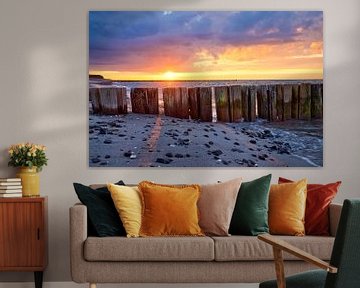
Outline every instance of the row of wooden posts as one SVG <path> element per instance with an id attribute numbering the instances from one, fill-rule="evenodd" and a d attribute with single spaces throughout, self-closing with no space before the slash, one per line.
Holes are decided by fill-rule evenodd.
<path id="1" fill-rule="evenodd" d="M 292 119 L 308 120 L 323 118 L 323 84 L 316 84 L 302 83 L 296 84 L 253 85 L 214 86 L 214 93 L 217 121 L 226 122 L 255 121 L 257 117 L 271 121 L 282 121 Z M 213 120 L 212 105 L 212 87 L 197 87 L 191 88 L 176 87 L 172 88 L 163 88 L 164 115 L 184 119 L 193 119 L 210 122 Z M 111 87 L 89 88 L 90 100 L 93 107 L 93 112 L 97 114 L 114 115 L 127 113 L 126 88 Z M 143 114 L 159 114 L 159 88 L 132 88 L 130 93 L 132 112 Z"/>

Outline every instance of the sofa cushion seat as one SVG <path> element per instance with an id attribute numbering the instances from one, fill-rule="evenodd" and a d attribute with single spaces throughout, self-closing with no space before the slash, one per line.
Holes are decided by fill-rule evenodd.
<path id="1" fill-rule="evenodd" d="M 273 251 L 271 246 L 253 236 L 232 236 L 230 237 L 213 237 L 215 245 L 215 261 L 250 261 L 273 260 Z M 275 236 L 321 259 L 326 261 L 330 260 L 332 248 L 334 241 L 334 237 L 310 236 L 297 237 L 293 236 Z M 285 252 L 283 255 L 284 260 L 299 260 L 296 257 Z"/>
<path id="2" fill-rule="evenodd" d="M 88 261 L 174 261 L 214 261 L 214 241 L 209 237 L 160 237 L 138 238 L 114 237 L 88 237 L 84 244 L 84 258 Z"/>

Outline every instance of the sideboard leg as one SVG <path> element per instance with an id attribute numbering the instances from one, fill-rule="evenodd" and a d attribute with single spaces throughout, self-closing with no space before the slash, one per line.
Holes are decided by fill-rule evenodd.
<path id="1" fill-rule="evenodd" d="M 35 287 L 38 288 L 42 288 L 43 280 L 43 271 L 35 271 L 34 273 L 35 283 Z"/>
<path id="2" fill-rule="evenodd" d="M 96 288 L 96 284 L 94 283 L 89 283 L 89 288 Z"/>

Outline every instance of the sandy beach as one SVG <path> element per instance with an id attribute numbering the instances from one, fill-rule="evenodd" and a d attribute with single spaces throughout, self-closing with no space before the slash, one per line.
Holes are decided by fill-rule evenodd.
<path id="1" fill-rule="evenodd" d="M 89 115 L 89 167 L 311 167 L 322 166 L 322 122 L 312 123 L 306 121 L 293 123 L 291 121 L 271 123 L 263 121 L 235 123 L 213 123 L 179 119 L 160 115 L 146 115 L 130 113 L 126 115 L 112 116 Z"/>

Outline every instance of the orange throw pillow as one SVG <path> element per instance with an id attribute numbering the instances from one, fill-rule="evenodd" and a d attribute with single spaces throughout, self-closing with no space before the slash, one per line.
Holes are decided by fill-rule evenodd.
<path id="1" fill-rule="evenodd" d="M 329 226 L 330 228 L 329 219 L 329 207 L 332 201 L 336 195 L 339 187 L 342 181 L 338 181 L 334 183 L 324 184 L 307 184 L 307 198 L 306 202 L 305 223 L 305 233 L 308 235 L 329 236 Z M 292 183 L 293 181 L 285 178 L 279 177 L 278 183 Z"/>
<path id="2" fill-rule="evenodd" d="M 270 233 L 273 234 L 288 235 L 303 236 L 305 232 L 304 222 L 306 203 L 306 190 L 307 180 L 304 179 L 297 182 L 282 184 L 275 184 L 271 185 L 269 197 L 269 225 Z"/>
<path id="3" fill-rule="evenodd" d="M 138 184 L 141 194 L 143 206 L 142 215 L 142 222 L 139 236 L 204 236 L 198 223 L 199 221 L 197 204 L 200 194 L 200 185 L 189 185 L 177 186 L 157 184 L 148 181 L 144 181 Z"/>

